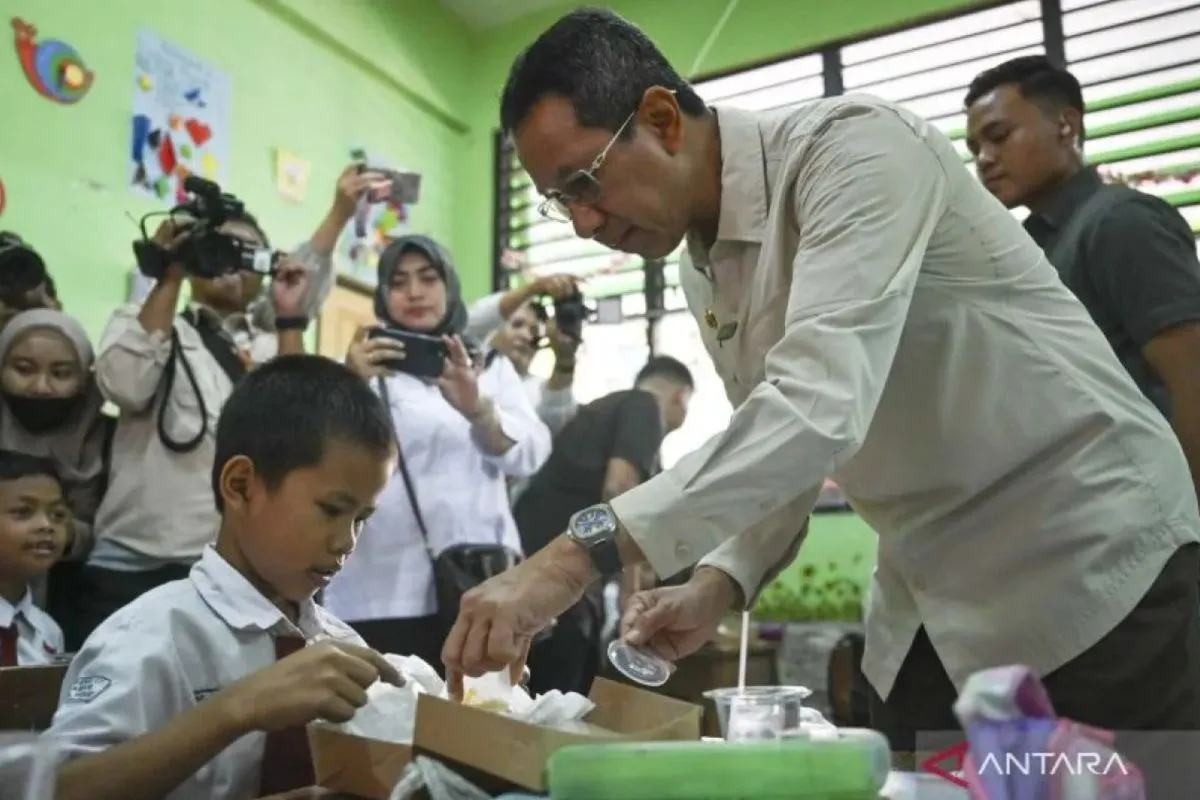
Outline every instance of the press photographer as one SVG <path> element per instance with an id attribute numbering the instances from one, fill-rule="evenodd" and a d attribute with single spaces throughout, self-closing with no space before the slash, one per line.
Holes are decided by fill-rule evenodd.
<path id="1" fill-rule="evenodd" d="M 486 342 L 491 349 L 507 357 L 521 377 L 526 391 L 540 418 L 555 434 L 575 415 L 576 402 L 573 392 L 576 353 L 582 337 L 582 326 L 587 312 L 579 292 L 578 279 L 570 275 L 549 275 L 539 277 L 517 288 L 488 296 L 475 303 L 469 308 L 467 334 L 472 338 Z M 530 374 L 530 365 L 538 349 L 544 345 L 549 346 L 554 356 L 554 364 L 549 379 Z M 549 299 L 556 309 L 552 319 L 547 315 L 545 303 Z"/>
<path id="2" fill-rule="evenodd" d="M 209 182 L 191 178 L 184 186 L 191 194 L 187 202 L 172 210 L 156 231 L 133 245 L 139 269 L 156 282 L 142 305 L 121 307 L 111 318 L 98 347 L 96 374 L 101 391 L 121 412 L 113 444 L 111 482 L 96 517 L 97 543 L 85 568 L 80 613 L 84 635 L 115 610 L 155 586 L 185 576 L 214 533 L 217 519 L 211 485 L 214 438 L 220 408 L 245 372 L 278 354 L 302 352 L 304 331 L 329 294 L 334 279 L 331 255 L 340 233 L 353 214 L 358 198 L 376 177 L 351 166 L 340 175 L 332 207 L 310 240 L 288 256 L 271 250 L 266 233 L 240 201 Z M 183 314 L 175 314 L 186 283 L 191 293 Z M 269 293 L 260 298 L 269 276 Z"/>

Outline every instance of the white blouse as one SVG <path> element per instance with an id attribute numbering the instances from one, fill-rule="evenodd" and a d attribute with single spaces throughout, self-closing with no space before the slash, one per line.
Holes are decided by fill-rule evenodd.
<path id="1" fill-rule="evenodd" d="M 479 376 L 480 393 L 493 401 L 504 432 L 515 443 L 502 455 L 487 454 L 472 436 L 470 423 L 444 399 L 437 385 L 403 374 L 386 379 L 391 413 L 429 535 L 433 553 L 458 544 L 502 544 L 520 552 L 520 540 L 508 503 L 506 476 L 529 477 L 547 460 L 551 449 L 551 433 L 537 415 L 519 376 L 508 361 L 499 359 Z M 383 492 L 376 513 L 366 522 L 353 555 L 324 593 L 324 605 L 337 616 L 350 621 L 418 617 L 436 612 L 431 560 L 398 469 Z"/>

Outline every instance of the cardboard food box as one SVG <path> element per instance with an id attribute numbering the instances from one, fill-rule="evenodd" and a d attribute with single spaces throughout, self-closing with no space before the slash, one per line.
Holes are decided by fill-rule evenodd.
<path id="1" fill-rule="evenodd" d="M 321 725 L 309 726 L 309 738 L 317 783 L 322 787 L 375 800 L 385 800 L 417 752 L 447 764 L 484 789 L 494 791 L 513 786 L 539 791 L 545 791 L 545 767 L 551 755 L 563 746 L 607 740 L 628 741 L 698 740 L 700 735 L 701 707 L 633 687 L 599 678 L 594 682 L 590 696 L 596 706 L 578 730 L 565 731 L 528 724 L 502 715 L 426 695 L 419 697 L 413 746 L 401 745 L 361 738 Z"/>
<path id="2" fill-rule="evenodd" d="M 412 746 L 368 739 L 345 733 L 329 725 L 313 724 L 307 729 L 316 783 L 321 787 L 373 800 L 387 800 L 392 790 L 413 758 Z"/>
<path id="3" fill-rule="evenodd" d="M 570 745 L 603 741 L 643 741 L 698 740 L 700 736 L 701 710 L 698 706 L 627 685 L 597 678 L 589 695 L 597 707 L 584 718 L 584 729 L 569 731 L 536 726 L 500 715 L 427 696 L 419 697 L 414 746 L 416 752 L 429 755 L 463 772 L 465 776 L 479 783 L 477 772 L 497 780 L 487 789 L 506 784 L 539 792 L 546 791 L 545 769 L 550 756 L 559 749 Z"/>

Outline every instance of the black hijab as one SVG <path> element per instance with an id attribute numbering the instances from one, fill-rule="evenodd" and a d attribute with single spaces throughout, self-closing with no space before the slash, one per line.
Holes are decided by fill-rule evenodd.
<path id="1" fill-rule="evenodd" d="M 378 263 L 378 280 L 375 293 L 375 312 L 378 319 L 391 327 L 429 335 L 461 335 L 467 324 L 467 309 L 462 298 L 461 284 L 452 260 L 448 252 L 432 238 L 422 235 L 403 235 L 391 241 L 381 254 Z M 446 313 L 435 329 L 424 331 L 412 331 L 392 317 L 388 309 L 388 296 L 392 289 L 392 280 L 402 255 L 407 252 L 417 252 L 425 255 L 444 282 L 446 298 Z"/>

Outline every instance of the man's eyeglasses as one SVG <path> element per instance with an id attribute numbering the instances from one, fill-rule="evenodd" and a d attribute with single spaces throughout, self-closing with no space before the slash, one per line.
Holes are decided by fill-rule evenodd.
<path id="1" fill-rule="evenodd" d="M 587 169 L 578 170 L 569 176 L 555 189 L 548 190 L 544 199 L 538 206 L 539 213 L 548 219 L 560 222 L 570 222 L 572 217 L 570 207 L 574 204 L 593 204 L 600 198 L 602 187 L 596 174 L 603 166 L 609 152 L 621 136 L 636 114 L 636 109 L 626 119 Z"/>

